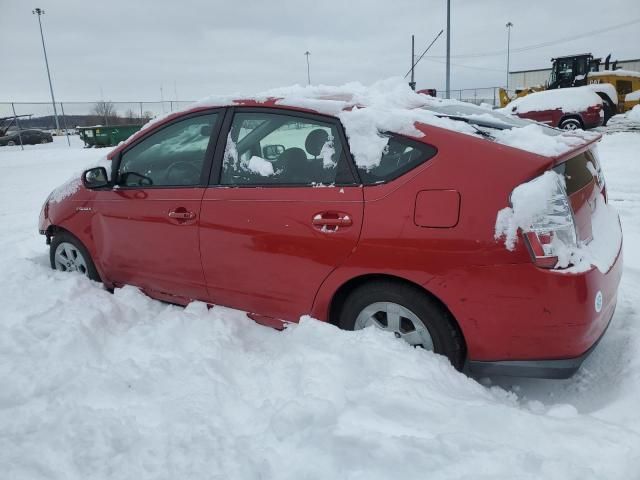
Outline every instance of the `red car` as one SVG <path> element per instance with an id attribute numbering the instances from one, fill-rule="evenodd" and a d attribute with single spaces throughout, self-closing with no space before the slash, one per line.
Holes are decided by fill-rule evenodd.
<path id="1" fill-rule="evenodd" d="M 604 113 L 602 99 L 594 92 L 587 87 L 576 87 L 574 88 L 560 89 L 536 92 L 517 99 L 506 106 L 504 110 L 519 117 L 536 121 L 554 127 L 566 130 L 573 130 L 580 129 L 587 130 L 601 126 L 604 122 Z"/>
<path id="2" fill-rule="evenodd" d="M 257 322 L 276 327 L 306 314 L 351 330 L 374 325 L 414 344 L 446 356 L 456 368 L 482 374 L 566 377 L 574 373 L 603 334 L 613 314 L 622 266 L 620 254 L 606 274 L 593 267 L 579 274 L 552 268 L 556 254 L 546 240 L 555 234 L 551 225 L 538 237 L 523 234 L 512 252 L 494 238 L 497 212 L 507 206 L 513 188 L 552 169 L 574 174 L 563 194 L 571 208 L 567 213 L 574 237 L 588 242 L 591 228 L 590 207 L 605 185 L 589 172 L 589 162 L 598 165 L 590 150 L 595 139 L 558 157 L 546 157 L 491 141 L 486 124 L 482 136 L 419 123 L 414 126 L 421 135 L 411 136 L 390 132 L 380 164 L 364 167 L 356 163 L 340 119 L 306 108 L 285 106 L 273 99 L 264 101 L 238 101 L 232 106 L 195 108 L 172 115 L 139 132 L 109 154 L 110 166 L 88 169 L 79 181 L 54 192 L 43 207 L 38 228 L 50 245 L 51 267 L 64 271 L 79 271 L 111 288 L 131 283 L 155 298 L 183 305 L 194 299 L 243 310 Z M 494 128 L 506 128 L 503 120 Z"/>

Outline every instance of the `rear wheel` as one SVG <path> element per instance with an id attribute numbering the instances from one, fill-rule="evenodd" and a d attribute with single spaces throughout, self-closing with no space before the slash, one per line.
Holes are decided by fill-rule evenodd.
<path id="1" fill-rule="evenodd" d="M 53 269 L 65 272 L 77 272 L 88 277 L 92 280 L 100 282 L 100 277 L 88 252 L 82 243 L 72 235 L 66 232 L 59 232 L 53 238 L 50 245 L 50 262 Z"/>
<path id="2" fill-rule="evenodd" d="M 564 119 L 560 122 L 559 127 L 560 129 L 569 130 L 574 130 L 581 129 L 582 125 L 580 121 L 576 119 L 572 118 L 567 118 L 569 119 Z"/>
<path id="3" fill-rule="evenodd" d="M 340 328 L 347 330 L 358 330 L 371 326 L 394 333 L 397 338 L 401 338 L 411 345 L 424 348 L 447 357 L 456 369 L 462 369 L 465 355 L 464 343 L 452 317 L 438 302 L 416 287 L 391 281 L 374 281 L 356 288 L 346 299 L 338 320 Z"/>
<path id="4" fill-rule="evenodd" d="M 14 146 L 16 145 L 15 141 L 11 140 L 10 139 L 7 143 L 7 146 Z"/>

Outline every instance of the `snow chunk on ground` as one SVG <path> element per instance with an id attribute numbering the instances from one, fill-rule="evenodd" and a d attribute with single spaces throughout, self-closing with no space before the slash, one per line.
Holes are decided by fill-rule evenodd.
<path id="1" fill-rule="evenodd" d="M 578 87 L 550 90 L 532 93 L 514 100 L 501 110 L 510 113 L 524 113 L 559 109 L 566 113 L 576 113 L 584 111 L 591 106 L 602 104 L 602 99 L 589 87 Z"/>
<path id="2" fill-rule="evenodd" d="M 261 176 L 269 176 L 274 175 L 274 169 L 272 164 L 268 161 L 260 157 L 256 156 L 252 156 L 249 160 L 248 164 L 248 168 L 251 172 L 256 173 Z"/>

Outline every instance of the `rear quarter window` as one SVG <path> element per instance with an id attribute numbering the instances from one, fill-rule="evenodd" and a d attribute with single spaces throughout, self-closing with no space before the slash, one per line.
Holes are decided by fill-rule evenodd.
<path id="1" fill-rule="evenodd" d="M 389 140 L 383 154 L 379 165 L 369 169 L 358 167 L 358 171 L 363 184 L 368 185 L 373 185 L 390 181 L 395 179 L 406 173 L 427 161 L 436 155 L 437 149 L 433 146 L 403 137 L 394 135 L 389 135 Z"/>
<path id="2" fill-rule="evenodd" d="M 591 162 L 592 168 L 598 168 L 598 163 L 592 152 L 588 150 L 555 167 L 554 171 L 564 177 L 566 184 L 566 191 L 569 196 L 588 185 L 594 178 L 592 171 L 588 165 Z"/>

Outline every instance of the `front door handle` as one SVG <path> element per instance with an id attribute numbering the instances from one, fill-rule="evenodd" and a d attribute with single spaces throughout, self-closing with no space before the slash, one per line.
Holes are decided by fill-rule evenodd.
<path id="1" fill-rule="evenodd" d="M 195 213 L 190 211 L 186 211 L 185 209 L 178 209 L 174 210 L 171 210 L 168 212 L 168 216 L 173 219 L 185 220 L 189 220 L 195 218 Z"/>
<path id="2" fill-rule="evenodd" d="M 352 225 L 353 223 L 351 216 L 347 214 L 339 212 L 323 212 L 315 215 L 312 219 L 312 224 L 315 228 L 325 232 L 335 232 L 341 227 L 347 227 Z"/>

